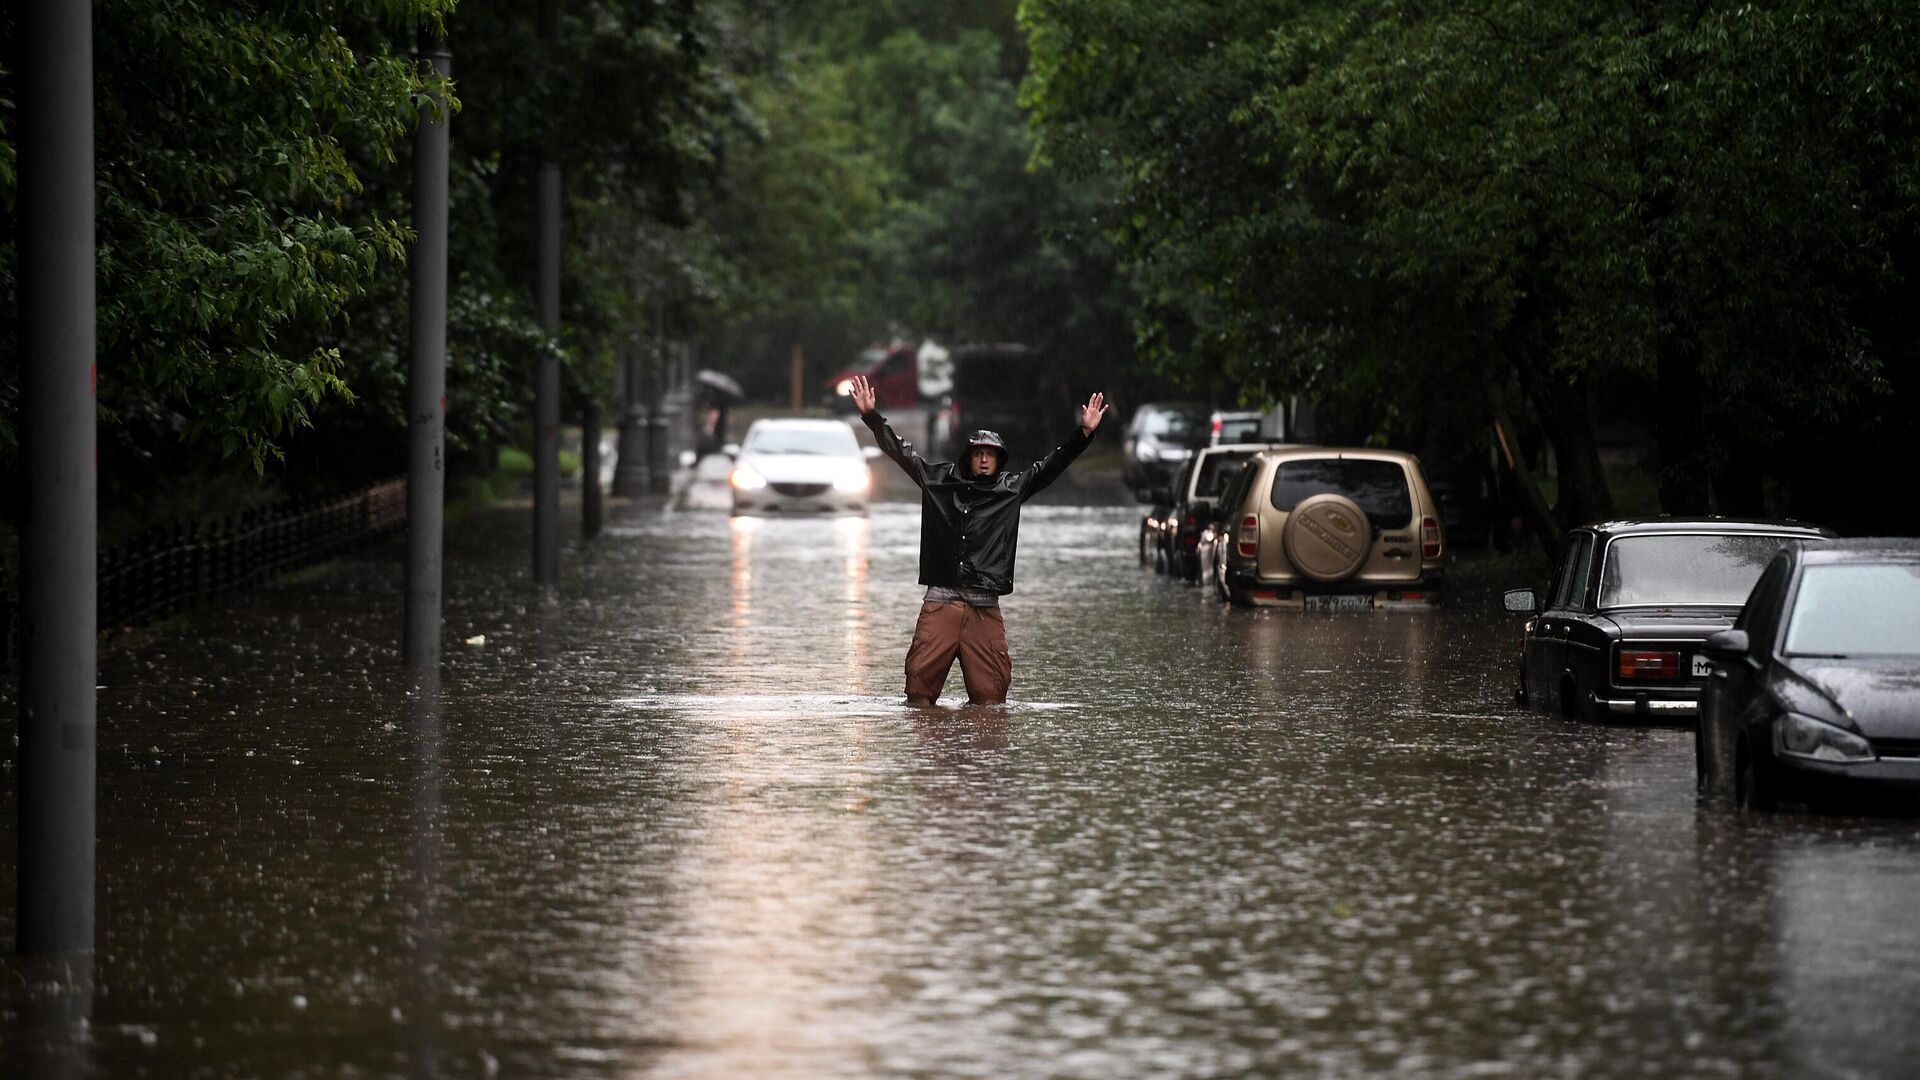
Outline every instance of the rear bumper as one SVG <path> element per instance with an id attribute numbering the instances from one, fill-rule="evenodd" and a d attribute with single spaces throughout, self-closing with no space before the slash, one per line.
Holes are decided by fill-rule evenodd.
<path id="1" fill-rule="evenodd" d="M 1630 697 L 1603 697 L 1597 694 L 1589 695 L 1591 703 L 1597 710 L 1617 716 L 1648 718 L 1653 717 L 1683 719 L 1698 717 L 1699 711 L 1699 702 L 1697 698 L 1656 698 L 1645 692 L 1637 692 Z"/>
<path id="2" fill-rule="evenodd" d="M 1255 606 L 1305 609 L 1311 597 L 1337 597 L 1354 596 L 1370 598 L 1373 608 L 1395 610 L 1433 610 L 1441 606 L 1444 590 L 1444 571 L 1425 572 L 1417 581 L 1397 583 L 1349 582 L 1322 584 L 1295 579 L 1280 580 L 1264 579 L 1251 567 L 1230 568 L 1225 571 L 1226 587 L 1237 601 Z"/>

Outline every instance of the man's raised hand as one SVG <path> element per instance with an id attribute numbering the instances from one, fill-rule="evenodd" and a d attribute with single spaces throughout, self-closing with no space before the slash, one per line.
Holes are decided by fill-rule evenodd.
<path id="1" fill-rule="evenodd" d="M 856 375 L 851 378 L 850 396 L 857 409 L 862 415 L 872 412 L 876 406 L 876 393 L 865 376 Z"/>
<path id="2" fill-rule="evenodd" d="M 1097 392 L 1092 394 L 1086 406 L 1080 412 L 1080 428 L 1084 435 L 1091 436 L 1111 406 L 1106 403 L 1102 393 Z"/>

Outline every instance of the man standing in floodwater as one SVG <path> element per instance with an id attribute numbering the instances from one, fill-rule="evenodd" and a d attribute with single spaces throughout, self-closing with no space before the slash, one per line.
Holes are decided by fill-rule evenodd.
<path id="1" fill-rule="evenodd" d="M 876 409 L 876 393 L 864 376 L 854 376 L 850 396 L 883 452 L 901 467 L 922 491 L 922 527 L 919 583 L 928 586 L 905 663 L 907 704 L 926 706 L 935 703 L 957 657 L 971 704 L 1003 703 L 1011 680 L 1012 666 L 998 599 L 1012 591 L 1020 506 L 1059 477 L 1088 444 L 1109 407 L 1097 392 L 1080 411 L 1078 431 L 1043 459 L 1016 474 L 1005 471 L 1006 447 L 998 434 L 983 429 L 969 434 L 962 466 L 947 462 L 929 463 L 901 440 Z"/>

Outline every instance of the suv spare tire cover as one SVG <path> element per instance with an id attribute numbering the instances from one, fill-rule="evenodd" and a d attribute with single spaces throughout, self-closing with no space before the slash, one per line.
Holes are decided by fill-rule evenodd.
<path id="1" fill-rule="evenodd" d="M 1354 501 L 1338 494 L 1322 493 L 1303 500 L 1290 512 L 1281 537 L 1284 552 L 1293 568 L 1304 577 L 1319 583 L 1333 583 L 1345 580 L 1357 572 L 1365 562 L 1371 545 L 1372 529 L 1369 519 Z"/>

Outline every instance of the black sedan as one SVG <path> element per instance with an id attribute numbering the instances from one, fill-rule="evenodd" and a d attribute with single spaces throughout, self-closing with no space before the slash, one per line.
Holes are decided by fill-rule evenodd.
<path id="1" fill-rule="evenodd" d="M 1700 647 L 1706 636 L 1729 627 L 1768 561 L 1790 540 L 1828 538 L 1826 530 L 1795 523 L 1704 518 L 1612 521 L 1570 531 L 1543 605 L 1532 589 L 1511 590 L 1505 596 L 1506 609 L 1530 614 L 1522 635 L 1517 696 L 1524 704 L 1570 717 L 1665 718 L 1692 721 L 1710 666 Z"/>
<path id="2" fill-rule="evenodd" d="M 1852 540 L 1788 545 L 1769 564 L 1732 628 L 1709 637 L 1704 646 L 1713 663 L 1696 732 L 1697 775 L 1703 791 L 1734 795 L 1742 806 L 1764 810 L 1782 799 L 1800 801 L 1853 789 L 1920 789 L 1920 589 L 1920 540 Z"/>

